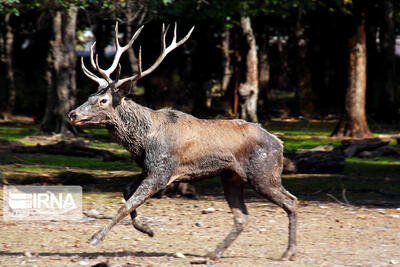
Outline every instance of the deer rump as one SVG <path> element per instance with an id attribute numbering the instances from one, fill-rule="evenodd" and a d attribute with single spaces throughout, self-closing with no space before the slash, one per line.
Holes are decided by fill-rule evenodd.
<path id="1" fill-rule="evenodd" d="M 198 119 L 185 113 L 173 110 L 160 110 L 159 112 L 164 115 L 164 120 L 160 119 L 160 125 L 155 127 L 154 133 L 149 133 L 155 140 L 164 140 L 163 147 L 168 150 L 168 155 L 171 155 L 174 168 L 170 179 L 167 183 L 185 181 L 221 175 L 225 173 L 234 173 L 246 180 L 248 174 L 254 172 L 254 159 L 257 155 L 266 158 L 275 157 L 278 161 L 282 154 L 282 145 L 280 140 L 257 125 L 241 120 L 208 120 Z M 269 162 L 265 161 L 260 164 L 266 165 Z"/>

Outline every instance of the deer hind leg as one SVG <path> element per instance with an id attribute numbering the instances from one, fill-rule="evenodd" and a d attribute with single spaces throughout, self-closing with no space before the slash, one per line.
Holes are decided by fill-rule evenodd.
<path id="1" fill-rule="evenodd" d="M 216 249 L 212 252 L 205 256 L 208 257 L 212 260 L 216 260 L 220 258 L 224 251 L 228 248 L 244 229 L 248 221 L 248 213 L 244 203 L 243 194 L 244 183 L 238 175 L 234 175 L 230 177 L 223 177 L 222 182 L 226 199 L 231 210 L 233 214 L 234 223 L 233 227 L 230 232 L 221 243 L 217 245 Z"/>
<path id="2" fill-rule="evenodd" d="M 281 260 L 294 260 L 296 251 L 296 214 L 297 198 L 284 189 L 281 184 L 281 175 L 282 167 L 278 156 L 278 158 L 271 157 L 262 173 L 259 171 L 255 171 L 250 177 L 249 182 L 257 193 L 284 209 L 288 216 L 289 222 L 288 246 L 281 258 Z"/>
<path id="3" fill-rule="evenodd" d="M 137 217 L 137 213 L 134 209 L 130 214 L 132 220 L 132 224 L 135 229 L 152 237 L 154 236 L 154 232 L 146 223 L 142 221 Z M 144 177 L 144 175 L 143 174 L 139 174 L 134 176 L 132 181 L 126 186 L 124 192 L 123 191 L 124 199 L 127 201 L 133 194 L 135 192 L 142 181 Z"/>

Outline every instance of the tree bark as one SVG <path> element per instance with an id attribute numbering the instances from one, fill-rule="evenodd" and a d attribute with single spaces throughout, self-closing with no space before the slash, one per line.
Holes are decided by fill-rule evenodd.
<path id="1" fill-rule="evenodd" d="M 367 123 L 365 109 L 366 81 L 366 69 L 367 65 L 366 58 L 366 36 L 364 22 L 364 18 L 361 18 L 352 37 L 350 38 L 349 45 L 349 55 L 348 78 L 348 85 L 346 90 L 345 99 L 344 111 L 338 125 L 332 135 L 335 136 L 346 136 L 356 138 L 363 138 L 371 136 Z"/>
<path id="2" fill-rule="evenodd" d="M 233 90 L 232 97 L 232 114 L 235 118 L 236 117 L 238 112 L 239 94 L 240 78 L 240 69 L 241 57 L 240 53 L 239 36 L 239 32 L 236 30 L 234 33 L 234 50 L 235 62 L 234 69 L 235 77 Z"/>
<path id="3" fill-rule="evenodd" d="M 250 121 L 254 122 L 258 122 L 257 111 L 257 104 L 259 88 L 258 79 L 258 59 L 257 54 L 255 37 L 252 28 L 251 24 L 250 17 L 241 17 L 241 25 L 244 36 L 248 45 L 248 49 L 246 59 L 246 79 L 244 83 L 240 84 L 239 89 L 239 94 L 241 99 L 240 108 L 241 106 L 240 118 Z"/>
<path id="4" fill-rule="evenodd" d="M 75 105 L 76 95 L 76 73 L 75 69 L 76 65 L 75 39 L 77 12 L 77 8 L 72 8 L 67 10 L 59 11 L 53 16 L 52 35 L 47 60 L 47 68 L 45 76 L 47 97 L 45 114 L 41 124 L 41 131 L 45 133 L 60 133 L 65 134 L 77 132 L 68 122 L 66 116 L 67 112 L 71 110 Z"/>
<path id="5" fill-rule="evenodd" d="M 106 21 L 102 18 L 98 18 L 95 26 L 93 31 L 95 38 L 96 42 L 95 51 L 98 56 L 99 62 L 108 62 L 105 58 L 105 49 L 106 47 L 109 43 L 112 30 L 110 26 L 111 24 Z"/>
<path id="6" fill-rule="evenodd" d="M 260 40 L 259 45 L 260 43 L 258 56 L 259 58 L 259 86 L 260 92 L 264 92 L 262 94 L 265 99 L 267 99 L 267 91 L 269 83 L 270 75 L 270 63 L 268 53 L 268 37 L 265 33 L 261 33 Z"/>
<path id="7" fill-rule="evenodd" d="M 259 70 L 259 101 L 261 103 L 259 113 L 262 114 L 262 119 L 265 120 L 270 119 L 270 113 L 268 95 L 268 91 L 270 76 L 270 70 L 269 47 L 269 41 L 268 34 L 266 29 L 262 29 L 262 32 L 260 32 L 258 37 L 257 42 L 259 46 L 258 54 Z"/>
<path id="8" fill-rule="evenodd" d="M 230 30 L 229 28 L 225 26 L 224 31 L 221 37 L 222 60 L 222 71 L 223 71 L 222 75 L 221 90 L 223 96 L 226 92 L 232 77 L 232 67 L 230 55 Z"/>
<path id="9" fill-rule="evenodd" d="M 382 88 L 380 96 L 380 102 L 383 107 L 386 107 L 380 109 L 380 115 L 384 121 L 391 121 L 397 117 L 397 114 L 395 104 L 394 90 L 395 86 L 394 84 L 395 76 L 395 33 L 393 0 L 383 0 L 382 3 L 382 22 L 379 39 L 380 39 L 380 45 L 382 53 L 381 60 L 382 60 L 381 67 L 381 76 Z"/>
<path id="10" fill-rule="evenodd" d="M 307 67 L 306 60 L 307 49 L 307 45 L 304 31 L 305 30 L 302 24 L 302 7 L 299 7 L 297 11 L 296 18 L 295 29 L 293 39 L 294 39 L 293 43 L 294 45 L 292 54 L 293 54 L 293 70 L 292 76 L 293 78 L 292 83 L 295 89 L 296 113 L 301 115 L 304 111 L 308 111 L 310 113 L 314 110 L 313 101 L 310 101 L 312 96 L 310 71 Z"/>
<path id="11" fill-rule="evenodd" d="M 16 91 L 14 71 L 13 62 L 13 50 L 14 36 L 12 30 L 12 26 L 10 25 L 10 21 L 11 15 L 6 13 L 5 18 L 6 33 L 5 36 L 5 47 L 4 51 L 5 55 L 6 79 L 9 93 L 8 98 L 7 105 L 4 113 L 12 114 L 15 108 L 16 100 Z"/>

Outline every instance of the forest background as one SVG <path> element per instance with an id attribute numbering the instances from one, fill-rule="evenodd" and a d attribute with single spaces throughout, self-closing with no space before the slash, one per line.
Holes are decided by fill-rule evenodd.
<path id="1" fill-rule="evenodd" d="M 142 48 L 144 67 L 150 65 L 159 52 L 159 34 L 162 23 L 178 23 L 179 32 L 185 32 L 193 25 L 197 26 L 188 43 L 168 57 L 152 75 L 137 84 L 132 97 L 140 103 L 153 108 L 168 106 L 185 111 L 201 118 L 234 117 L 265 123 L 274 118 L 327 119 L 339 121 L 332 134 L 337 136 L 366 137 L 371 135 L 368 124 L 397 123 L 399 119 L 400 83 L 398 66 L 400 51 L 400 37 L 396 39 L 400 17 L 400 4 L 394 0 L 374 1 L 339 0 L 321 1 L 314 0 L 218 1 L 194 0 L 183 1 L 163 0 L 123 1 L 60 0 L 54 1 L 34 1 L 2 0 L 0 8 L 1 25 L 0 104 L 3 119 L 18 114 L 30 115 L 39 125 L 40 132 L 47 133 L 77 134 L 78 130 L 68 125 L 65 113 L 83 102 L 95 90 L 95 84 L 82 75 L 80 68 L 80 56 L 87 62 L 89 55 L 89 47 L 94 40 L 99 60 L 105 67 L 113 57 L 114 22 L 119 21 L 121 43 L 125 43 L 139 26 L 146 25 L 136 44 L 122 59 L 122 77 L 137 71 L 137 55 L 140 44 Z"/>

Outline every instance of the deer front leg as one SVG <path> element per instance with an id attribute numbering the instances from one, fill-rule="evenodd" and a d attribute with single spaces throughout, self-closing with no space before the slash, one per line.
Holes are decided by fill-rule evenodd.
<path id="1" fill-rule="evenodd" d="M 154 235 L 154 231 L 144 222 L 139 219 L 138 219 L 136 210 L 133 210 L 130 214 L 132 220 L 132 224 L 135 229 L 141 232 L 146 234 L 151 237 L 155 236 Z M 140 184 L 143 180 L 144 178 L 144 174 L 140 174 L 133 177 L 132 176 L 132 181 L 126 186 L 124 191 L 123 193 L 125 201 L 127 201 L 133 194 L 137 189 Z"/>
<path id="2" fill-rule="evenodd" d="M 168 182 L 168 178 L 162 177 L 155 175 L 150 175 L 143 180 L 131 197 L 127 200 L 125 204 L 120 207 L 117 214 L 113 219 L 111 223 L 107 225 L 102 229 L 94 234 L 88 241 L 90 244 L 94 245 L 103 240 L 112 227 L 121 221 L 125 217 L 133 211 L 142 204 L 145 200 L 149 198 L 158 191 L 166 186 Z"/>

